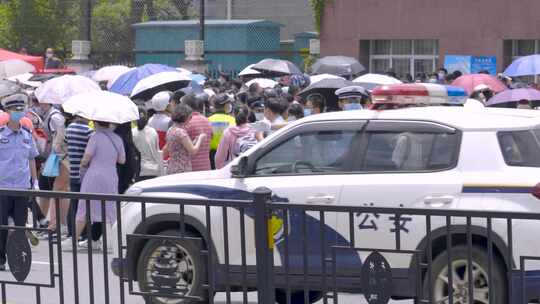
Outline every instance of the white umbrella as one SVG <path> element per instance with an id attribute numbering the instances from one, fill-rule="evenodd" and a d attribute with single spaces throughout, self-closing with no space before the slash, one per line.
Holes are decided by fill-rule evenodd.
<path id="1" fill-rule="evenodd" d="M 58 104 L 62 104 L 73 96 L 83 93 L 97 91 L 101 91 L 101 90 L 98 84 L 89 78 L 78 75 L 66 75 L 51 79 L 43 83 L 35 92 L 36 97 L 40 103 Z"/>
<path id="2" fill-rule="evenodd" d="M 7 78 L 10 82 L 11 81 L 22 84 L 27 86 L 36 88 L 40 86 L 41 86 L 42 82 L 38 81 L 33 81 L 29 80 L 35 75 L 31 73 L 25 73 L 20 75 L 14 76 Z"/>
<path id="3" fill-rule="evenodd" d="M 103 67 L 96 71 L 94 75 L 93 74 L 92 79 L 98 82 L 107 81 L 109 81 L 115 79 L 121 75 L 129 71 L 130 69 L 131 68 L 121 65 L 115 65 L 111 66 L 107 66 Z"/>
<path id="4" fill-rule="evenodd" d="M 262 78 L 256 78 L 246 83 L 246 86 L 250 87 L 249 86 L 254 83 L 258 83 L 260 87 L 265 88 L 274 88 L 278 83 L 275 81 L 270 79 Z"/>
<path id="5" fill-rule="evenodd" d="M 162 72 L 150 76 L 143 79 L 138 82 L 135 86 L 131 93 L 130 97 L 134 99 L 140 99 L 147 100 L 152 98 L 156 94 L 161 91 L 175 91 L 182 88 L 187 87 L 191 83 L 192 79 L 188 76 L 182 73 L 178 72 Z"/>
<path id="6" fill-rule="evenodd" d="M 95 91 L 86 93 L 79 94 L 72 97 L 62 105 L 66 112 L 94 121 L 98 121 L 121 124 L 137 120 L 139 119 L 139 115 L 138 108 L 132 100 L 125 96 L 107 91 Z"/>
<path id="7" fill-rule="evenodd" d="M 238 75 L 239 76 L 254 75 L 258 75 L 262 73 L 252 68 L 255 64 L 250 64 L 252 65 L 249 65 L 241 71 Z"/>
<path id="8" fill-rule="evenodd" d="M 318 74 L 320 75 L 316 75 L 310 76 L 310 81 L 312 84 L 322 80 L 325 79 L 341 79 L 346 80 L 342 77 L 330 74 Z"/>
<path id="9" fill-rule="evenodd" d="M 29 63 L 19 59 L 13 59 L 0 62 L 0 79 L 2 79 L 36 71 L 35 67 Z"/>
<path id="10" fill-rule="evenodd" d="M 107 89 L 110 90 L 110 89 L 116 80 L 124 74 L 136 68 L 131 67 L 133 68 L 130 68 L 125 72 L 121 74 L 120 74 L 113 78 L 107 81 Z"/>
<path id="11" fill-rule="evenodd" d="M 381 85 L 401 84 L 403 82 L 397 79 L 386 75 L 369 73 L 361 76 L 353 80 L 353 82 L 366 83 Z"/>

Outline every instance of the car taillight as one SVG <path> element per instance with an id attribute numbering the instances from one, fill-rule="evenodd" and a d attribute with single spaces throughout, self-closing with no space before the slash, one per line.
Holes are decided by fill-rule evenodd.
<path id="1" fill-rule="evenodd" d="M 531 194 L 538 199 L 540 199 L 540 183 L 538 184 L 532 189 Z"/>

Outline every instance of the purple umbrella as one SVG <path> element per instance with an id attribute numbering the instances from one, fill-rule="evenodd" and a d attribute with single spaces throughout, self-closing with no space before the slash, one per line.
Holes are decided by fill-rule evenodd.
<path id="1" fill-rule="evenodd" d="M 536 101 L 540 101 L 540 91 L 533 88 L 522 88 L 520 89 L 511 89 L 503 91 L 497 94 L 487 101 L 486 106 L 499 106 L 505 104 L 511 103 L 515 103 L 521 100 Z"/>

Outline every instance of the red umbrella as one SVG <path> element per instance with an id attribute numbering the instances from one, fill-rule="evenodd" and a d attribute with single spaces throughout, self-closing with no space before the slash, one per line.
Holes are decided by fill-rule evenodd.
<path id="1" fill-rule="evenodd" d="M 487 85 L 490 89 L 496 93 L 503 91 L 508 89 L 500 80 L 493 76 L 488 74 L 467 74 L 460 77 L 453 81 L 451 85 L 460 87 L 466 90 L 469 94 L 473 93 L 475 87 L 482 84 Z"/>
<path id="2" fill-rule="evenodd" d="M 33 65 L 36 69 L 38 71 L 42 70 L 44 67 L 44 61 L 42 57 L 24 55 L 16 53 L 3 49 L 0 48 L 0 61 L 3 61 L 13 59 L 19 59 L 27 62 Z"/>

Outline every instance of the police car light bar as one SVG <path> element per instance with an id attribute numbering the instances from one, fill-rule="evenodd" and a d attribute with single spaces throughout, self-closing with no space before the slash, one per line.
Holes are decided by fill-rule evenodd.
<path id="1" fill-rule="evenodd" d="M 418 84 L 403 84 L 387 85 L 376 87 L 372 93 L 372 103 L 377 104 L 395 104 L 436 105 L 463 105 L 466 101 L 468 96 L 465 90 L 459 87 L 445 85 L 426 83 L 422 83 Z"/>

